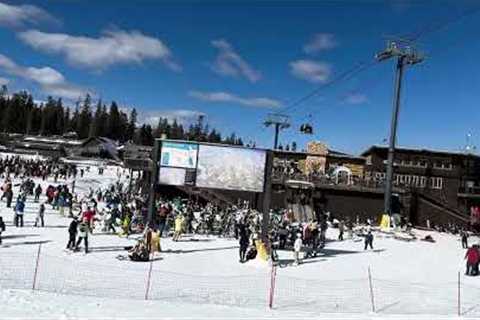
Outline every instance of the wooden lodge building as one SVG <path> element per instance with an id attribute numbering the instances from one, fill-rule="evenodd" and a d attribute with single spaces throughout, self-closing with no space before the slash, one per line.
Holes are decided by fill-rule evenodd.
<path id="1" fill-rule="evenodd" d="M 378 223 L 384 208 L 384 188 L 388 150 L 386 146 L 373 146 L 358 156 L 348 154 L 329 149 L 325 145 L 318 143 L 310 143 L 307 152 L 299 152 L 279 150 L 274 151 L 274 161 L 272 177 L 272 208 L 291 208 L 299 220 L 308 220 L 313 218 L 316 212 L 330 212 L 333 217 L 340 219 L 347 219 L 363 221 L 368 218 Z M 466 153 L 435 150 L 398 147 L 396 151 L 394 165 L 393 211 L 409 219 L 414 225 L 428 227 L 439 225 L 446 226 L 450 223 L 461 225 L 469 225 L 471 221 L 470 214 L 472 206 L 480 206 L 480 156 Z M 260 210 L 263 194 L 214 190 L 193 190 L 197 195 L 209 200 L 219 199 L 225 202 L 233 202 L 239 198 L 249 201 Z"/>

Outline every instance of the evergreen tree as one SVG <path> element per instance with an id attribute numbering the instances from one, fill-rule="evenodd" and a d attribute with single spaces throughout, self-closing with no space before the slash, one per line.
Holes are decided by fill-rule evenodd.
<path id="1" fill-rule="evenodd" d="M 133 108 L 130 114 L 127 131 L 126 140 L 133 140 L 135 133 L 137 118 L 137 112 L 135 108 Z"/>
<path id="2" fill-rule="evenodd" d="M 120 128 L 119 123 L 120 125 L 120 115 L 119 111 L 118 106 L 115 101 L 112 101 L 108 115 L 107 128 L 106 136 L 114 140 L 118 140 L 121 135 Z"/>

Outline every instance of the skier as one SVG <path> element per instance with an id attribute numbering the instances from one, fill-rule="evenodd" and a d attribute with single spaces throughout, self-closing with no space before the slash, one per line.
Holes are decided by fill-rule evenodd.
<path id="1" fill-rule="evenodd" d="M 294 243 L 294 255 L 295 265 L 297 265 L 301 264 L 301 260 L 300 255 L 302 248 L 303 243 L 302 240 L 302 235 L 301 233 L 297 233 L 297 237 Z"/>
<path id="2" fill-rule="evenodd" d="M 372 250 L 373 250 L 373 235 L 371 231 L 372 230 L 368 230 L 368 232 L 366 236 L 365 237 L 365 245 L 364 250 L 368 250 L 367 249 L 369 245 Z"/>
<path id="3" fill-rule="evenodd" d="M 3 217 L 0 216 L 0 246 L 2 243 L 2 232 L 5 232 L 5 228 L 6 229 L 4 221 L 3 222 Z"/>
<path id="4" fill-rule="evenodd" d="M 78 239 L 75 248 L 76 251 L 79 250 L 79 246 L 83 239 L 84 243 L 85 249 L 85 254 L 89 253 L 88 252 L 88 234 L 90 230 L 86 219 L 84 219 L 78 226 Z"/>
<path id="5" fill-rule="evenodd" d="M 74 217 L 70 224 L 68 229 L 69 235 L 69 240 L 66 248 L 72 250 L 74 249 L 76 241 L 76 237 L 78 224 L 78 220 L 77 217 Z"/>
<path id="6" fill-rule="evenodd" d="M 41 203 L 39 207 L 39 209 L 36 217 L 34 226 L 37 227 L 40 221 L 41 228 L 42 227 L 44 227 L 44 219 L 45 207 L 44 203 Z"/>

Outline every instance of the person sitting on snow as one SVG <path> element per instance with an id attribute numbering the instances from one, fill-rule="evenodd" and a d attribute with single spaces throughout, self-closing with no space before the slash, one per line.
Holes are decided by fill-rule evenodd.
<path id="1" fill-rule="evenodd" d="M 142 239 L 137 242 L 137 244 L 129 251 L 128 256 L 132 261 L 142 261 L 144 262 L 149 261 L 149 252 L 145 243 Z"/>

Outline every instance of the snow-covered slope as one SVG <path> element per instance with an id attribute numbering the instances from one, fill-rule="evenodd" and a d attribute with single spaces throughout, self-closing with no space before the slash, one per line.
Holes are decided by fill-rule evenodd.
<path id="1" fill-rule="evenodd" d="M 9 317 L 31 318 L 47 317 L 71 319 L 90 318 L 170 317 L 203 318 L 267 318 L 318 317 L 320 313 L 325 318 L 381 318 L 396 314 L 419 315 L 457 315 L 458 293 L 457 276 L 461 272 L 461 313 L 466 317 L 480 316 L 480 278 L 464 277 L 464 253 L 456 236 L 415 230 L 420 239 L 430 233 L 437 243 L 418 241 L 407 242 L 396 240 L 389 234 L 375 233 L 374 251 L 364 251 L 361 239 L 336 242 L 337 230 L 329 229 L 328 236 L 331 241 L 317 258 L 305 260 L 304 264 L 294 267 L 290 263 L 293 256 L 291 252 L 280 252 L 282 266 L 277 271 L 273 310 L 267 308 L 271 279 L 271 265 L 258 261 L 239 264 L 237 240 L 212 237 L 186 236 L 179 242 L 162 239 L 163 252 L 153 261 L 150 282 L 148 282 L 150 263 L 136 263 L 116 258 L 126 254 L 124 247 L 134 244 L 135 237 L 127 239 L 110 234 L 96 233 L 90 237 L 91 254 L 64 252 L 68 236 L 67 231 L 69 220 L 47 206 L 46 228 L 32 228 L 38 205 L 28 198 L 26 208 L 26 226 L 18 229 L 12 226 L 13 211 L 0 202 L 0 213 L 7 222 L 7 230 L 4 234 L 4 242 L 0 249 L 0 318 Z M 99 176 L 95 167 L 76 183 L 77 191 L 87 193 L 89 188 L 105 187 L 118 180 L 116 167 L 107 167 L 103 176 Z M 31 290 L 39 244 L 42 244 L 35 291 Z M 371 313 L 372 303 L 368 271 L 370 267 L 376 315 Z M 54 181 L 41 182 L 45 187 Z M 143 301 L 146 295 L 150 301 Z"/>

